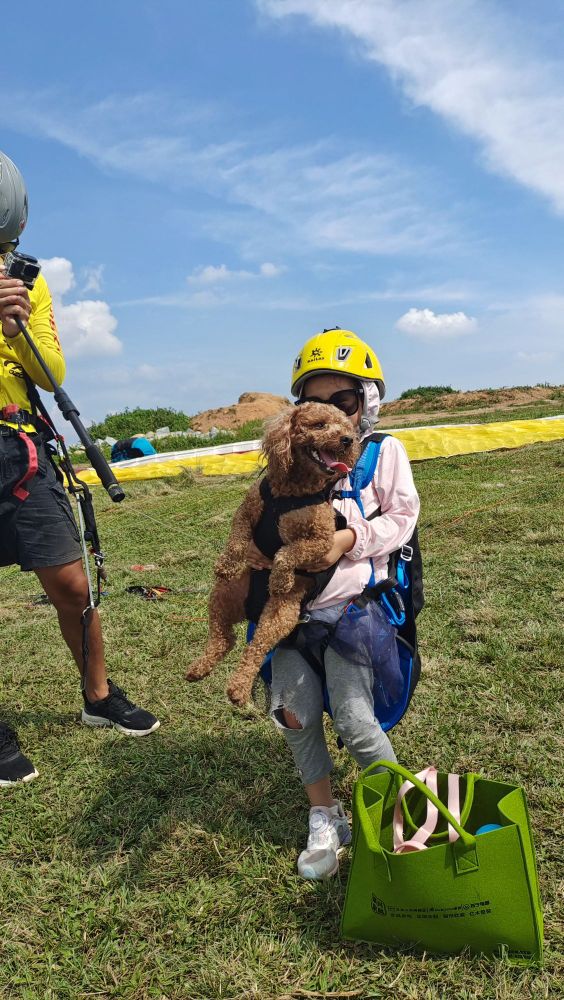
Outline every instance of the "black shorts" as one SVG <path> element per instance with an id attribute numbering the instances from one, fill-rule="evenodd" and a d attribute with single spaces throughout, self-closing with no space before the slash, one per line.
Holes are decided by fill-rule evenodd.
<path id="1" fill-rule="evenodd" d="M 45 445 L 39 435 L 30 435 L 38 454 L 38 473 L 23 485 L 30 492 L 26 500 L 20 501 L 13 497 L 12 490 L 25 473 L 28 466 L 28 454 L 24 443 L 15 435 L 7 436 L 0 431 L 0 566 L 17 564 L 25 571 L 66 564 L 81 558 L 82 553 L 79 534 L 66 491 L 57 478 L 46 452 Z"/>

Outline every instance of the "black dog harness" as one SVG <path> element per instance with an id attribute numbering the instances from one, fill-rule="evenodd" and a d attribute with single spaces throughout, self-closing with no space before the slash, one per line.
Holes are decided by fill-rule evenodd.
<path id="1" fill-rule="evenodd" d="M 330 502 L 334 485 L 329 485 L 323 490 L 311 495 L 298 497 L 287 495 L 274 497 L 267 476 L 260 482 L 260 494 L 263 504 L 263 511 L 253 532 L 253 540 L 258 549 L 268 558 L 272 560 L 283 544 L 279 531 L 280 518 L 291 511 Z M 269 586 L 270 570 L 251 570 L 250 586 L 245 606 L 246 617 L 250 622 L 257 623 L 269 596 Z M 300 576 L 312 577 L 312 589 L 307 595 L 308 601 L 318 596 L 328 584 L 336 569 L 336 564 L 326 570 L 316 573 L 300 570 Z M 346 518 L 335 509 L 335 530 L 341 530 L 347 526 Z"/>

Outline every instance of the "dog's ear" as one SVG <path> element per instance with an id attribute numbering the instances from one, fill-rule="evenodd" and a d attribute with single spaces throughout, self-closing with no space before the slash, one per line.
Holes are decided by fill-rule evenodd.
<path id="1" fill-rule="evenodd" d="M 287 474 L 292 463 L 292 447 L 291 449 L 293 424 L 297 410 L 292 406 L 267 422 L 262 444 L 262 451 L 268 465 L 278 468 L 282 473 Z"/>

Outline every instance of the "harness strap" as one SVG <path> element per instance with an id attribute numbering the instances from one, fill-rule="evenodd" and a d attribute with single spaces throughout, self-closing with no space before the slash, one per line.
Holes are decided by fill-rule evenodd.
<path id="1" fill-rule="evenodd" d="M 13 495 L 20 501 L 25 501 L 29 495 L 29 491 L 24 488 L 24 484 L 34 477 L 37 473 L 38 469 L 38 456 L 36 446 L 29 436 L 22 431 L 17 431 L 17 435 L 26 448 L 28 457 L 28 464 L 27 469 L 22 477 L 14 487 L 12 491 Z"/>
<path id="2" fill-rule="evenodd" d="M 27 453 L 28 462 L 27 467 L 23 475 L 13 488 L 12 493 L 19 501 L 25 501 L 29 495 L 29 491 L 24 488 L 24 484 L 30 480 L 37 474 L 38 468 L 38 456 L 35 444 L 32 440 L 21 428 L 22 422 L 27 422 L 28 415 L 25 411 L 21 411 L 17 404 L 9 404 L 0 409 L 0 418 L 5 421 L 18 424 L 19 429 L 11 428 L 13 432 L 23 443 Z"/>
<path id="3" fill-rule="evenodd" d="M 343 499 L 352 499 L 356 502 L 362 517 L 366 518 L 365 512 L 361 497 L 361 491 L 374 479 L 382 442 L 387 435 L 383 435 L 379 440 L 369 440 L 366 444 L 360 458 L 349 475 L 351 489 L 338 491 L 335 495 Z M 376 578 L 373 559 L 370 557 L 371 573 L 369 586 L 373 586 Z M 372 517 L 380 513 L 379 507 Z"/>

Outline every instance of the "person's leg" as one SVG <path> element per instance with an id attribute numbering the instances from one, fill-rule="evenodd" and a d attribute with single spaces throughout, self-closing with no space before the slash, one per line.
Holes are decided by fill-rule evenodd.
<path id="1" fill-rule="evenodd" d="M 99 727 L 113 726 L 125 734 L 139 736 L 148 735 L 161 725 L 155 716 L 131 702 L 120 689 L 107 678 L 101 627 L 98 614 L 95 609 L 91 614 L 88 629 L 88 652 L 82 720 L 87 725 Z M 83 666 L 82 644 L 83 640 L 82 614 L 89 603 L 88 583 L 81 561 L 77 560 L 69 563 L 56 566 L 37 568 L 34 571 L 56 609 L 62 634 L 82 676 Z"/>
<path id="2" fill-rule="evenodd" d="M 333 714 L 334 727 L 350 754 L 363 769 L 381 759 L 395 762 L 397 759 L 389 739 L 374 716 L 373 671 L 371 667 L 364 667 L 349 663 L 329 647 L 325 655 L 326 682 Z"/>
<path id="3" fill-rule="evenodd" d="M 330 789 L 330 773 L 334 765 L 327 747 L 323 725 L 323 698 L 321 680 L 295 649 L 277 648 L 272 656 L 272 685 L 270 714 L 282 734 L 292 753 L 297 770 L 307 793 L 310 788 L 315 799 L 318 791 L 323 798 L 323 789 Z M 310 803 L 328 806 L 329 802 L 315 802 Z"/>
<path id="4" fill-rule="evenodd" d="M 332 790 L 330 776 L 327 775 L 314 782 L 304 784 L 304 788 L 311 806 L 332 806 L 335 802 Z M 294 714 L 286 709 L 281 709 L 283 725 L 290 730 L 303 730 L 303 727 Z M 291 747 L 291 738 L 286 740 Z"/>
<path id="5" fill-rule="evenodd" d="M 89 604 L 88 584 L 81 560 L 66 565 L 47 567 L 35 570 L 36 575 L 56 610 L 62 635 L 76 663 L 81 676 L 83 667 L 82 646 L 83 635 L 82 614 Z M 96 610 L 91 614 L 88 630 L 88 666 L 85 687 L 87 701 L 94 701 L 108 697 L 109 692 L 104 657 L 102 633 L 98 614 Z"/>
<path id="6" fill-rule="evenodd" d="M 306 848 L 298 857 L 298 870 L 302 877 L 310 879 L 323 879 L 334 875 L 338 869 L 338 854 L 341 847 L 351 840 L 350 829 L 341 804 L 335 800 L 331 787 L 330 774 L 333 764 L 327 748 L 323 724 L 323 696 L 321 680 L 296 650 L 276 649 L 272 661 L 272 696 L 270 713 L 291 751 L 310 803 L 309 834 Z"/>

